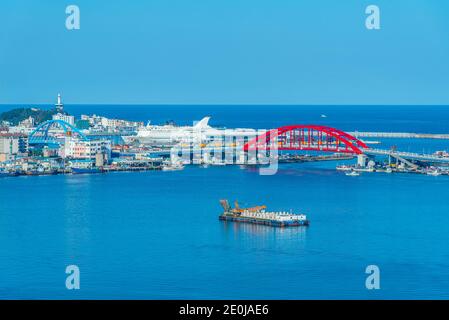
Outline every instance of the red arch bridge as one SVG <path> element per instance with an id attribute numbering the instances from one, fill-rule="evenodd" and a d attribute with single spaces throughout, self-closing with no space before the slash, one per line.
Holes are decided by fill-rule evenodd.
<path id="1" fill-rule="evenodd" d="M 290 126 L 284 126 L 276 129 L 270 130 L 258 136 L 247 142 L 244 146 L 244 151 L 269 150 L 273 149 L 282 150 L 294 150 L 317 151 L 338 153 L 359 154 L 364 153 L 364 149 L 368 149 L 368 147 L 364 142 L 345 132 L 331 127 L 315 125 L 292 125 Z"/>

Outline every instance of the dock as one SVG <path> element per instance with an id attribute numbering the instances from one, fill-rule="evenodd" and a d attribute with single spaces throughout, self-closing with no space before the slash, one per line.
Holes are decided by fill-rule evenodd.
<path id="1" fill-rule="evenodd" d="M 391 156 L 395 158 L 399 158 L 411 160 L 418 160 L 422 161 L 433 162 L 444 163 L 449 164 L 449 157 L 444 157 L 438 156 L 434 154 L 424 154 L 408 152 L 394 151 L 390 150 L 378 149 L 368 148 L 370 149 L 363 149 L 364 154 L 369 155 L 380 155 Z"/>
<path id="2" fill-rule="evenodd" d="M 449 140 L 449 134 L 439 134 L 417 133 L 412 133 L 390 132 L 360 132 L 357 131 L 348 133 L 352 135 L 357 138 L 390 138 L 413 139 L 440 139 Z"/>

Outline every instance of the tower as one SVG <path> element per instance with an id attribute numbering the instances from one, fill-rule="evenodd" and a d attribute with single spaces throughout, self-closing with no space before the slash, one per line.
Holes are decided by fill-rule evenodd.
<path id="1" fill-rule="evenodd" d="M 59 94 L 58 93 L 57 102 L 55 105 L 55 109 L 56 107 L 57 112 L 62 113 L 64 112 L 64 106 L 62 102 L 61 101 L 61 95 Z"/>

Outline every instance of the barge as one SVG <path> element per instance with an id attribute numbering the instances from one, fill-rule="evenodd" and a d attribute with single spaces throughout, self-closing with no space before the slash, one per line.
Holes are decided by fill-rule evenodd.
<path id="1" fill-rule="evenodd" d="M 265 210 L 267 206 L 259 206 L 248 208 L 240 208 L 237 201 L 235 203 L 235 207 L 232 209 L 227 200 L 219 200 L 224 210 L 224 212 L 219 216 L 219 220 L 223 221 L 227 221 L 247 223 L 264 225 L 276 227 L 284 227 L 307 226 L 310 224 L 305 214 L 296 214 L 285 212 L 270 212 Z"/>

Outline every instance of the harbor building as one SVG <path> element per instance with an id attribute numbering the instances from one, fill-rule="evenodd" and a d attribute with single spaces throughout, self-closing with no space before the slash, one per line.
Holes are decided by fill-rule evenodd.
<path id="1" fill-rule="evenodd" d="M 143 122 L 123 120 L 121 119 L 112 119 L 100 116 L 94 115 L 88 116 L 90 115 L 81 115 L 81 121 L 87 122 L 95 131 L 114 131 L 118 130 L 123 131 L 133 131 L 145 124 Z"/>
<path id="2" fill-rule="evenodd" d="M 101 123 L 103 127 L 110 128 L 114 128 L 112 129 L 119 128 L 126 129 L 130 130 L 143 126 L 143 122 L 138 122 L 125 120 L 117 119 L 111 119 L 103 117 L 101 117 Z"/>
<path id="3" fill-rule="evenodd" d="M 357 156 L 357 166 L 361 167 L 362 168 L 366 167 L 367 165 L 368 158 L 365 154 L 361 154 Z"/>
<path id="4" fill-rule="evenodd" d="M 10 155 L 14 155 L 28 152 L 28 140 L 27 136 L 22 134 L 16 133 L 0 133 L 0 154 Z"/>
<path id="5" fill-rule="evenodd" d="M 62 156 L 67 158 L 80 159 L 89 159 L 94 160 L 99 162 L 101 161 L 98 154 L 102 155 L 103 159 L 103 163 L 107 163 L 111 158 L 111 151 L 112 149 L 110 140 L 86 140 L 86 141 L 75 139 L 71 137 L 66 137 L 65 142 L 63 148 L 64 151 Z"/>
<path id="6" fill-rule="evenodd" d="M 35 129 L 36 123 L 34 118 L 30 116 L 30 117 L 27 118 L 19 122 L 18 125 L 14 126 L 13 125 L 9 125 L 5 128 L 7 132 L 12 133 L 24 135 L 28 135 Z"/>
<path id="7" fill-rule="evenodd" d="M 66 122 L 73 126 L 75 123 L 75 117 L 70 115 L 67 115 L 62 113 L 58 113 L 52 116 L 52 120 L 61 120 Z"/>
<path id="8" fill-rule="evenodd" d="M 20 127 L 27 128 L 34 128 L 35 126 L 35 119 L 31 116 L 19 122 L 18 126 Z"/>

